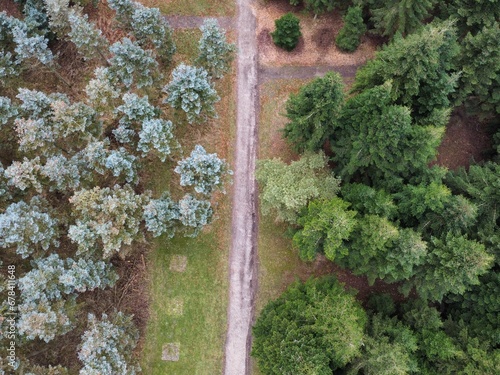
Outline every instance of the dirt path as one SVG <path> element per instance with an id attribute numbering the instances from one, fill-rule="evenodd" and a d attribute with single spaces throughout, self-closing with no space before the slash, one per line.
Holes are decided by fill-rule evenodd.
<path id="1" fill-rule="evenodd" d="M 257 44 L 255 36 L 256 20 L 251 7 L 251 0 L 237 0 L 238 11 L 237 26 L 238 33 L 237 88 L 237 129 L 235 153 L 234 190 L 232 220 L 232 241 L 230 255 L 230 279 L 229 300 L 224 370 L 224 375 L 246 375 L 250 373 L 251 324 L 252 324 L 255 288 L 257 275 L 255 258 L 257 226 L 256 219 L 256 184 L 254 176 L 257 140 L 257 93 L 258 77 Z"/>
<path id="2" fill-rule="evenodd" d="M 191 16 L 165 16 L 165 18 L 168 22 L 172 28 L 176 29 L 191 28 L 199 28 L 207 17 Z M 232 17 L 214 17 L 218 22 L 221 28 L 228 30 L 234 28 L 234 23 Z"/>

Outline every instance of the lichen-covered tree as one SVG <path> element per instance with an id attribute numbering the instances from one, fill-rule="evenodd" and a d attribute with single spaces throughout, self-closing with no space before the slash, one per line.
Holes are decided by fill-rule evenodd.
<path id="1" fill-rule="evenodd" d="M 339 190 L 340 181 L 327 168 L 327 159 L 324 154 L 306 154 L 297 161 L 292 162 L 288 165 L 279 159 L 261 160 L 257 162 L 256 178 L 261 187 L 260 199 L 263 215 L 275 214 L 278 221 L 285 221 L 291 223 L 295 223 L 301 210 L 306 207 L 309 201 L 316 199 L 332 199 Z"/>
<path id="2" fill-rule="evenodd" d="M 171 238 L 175 235 L 180 215 L 178 203 L 174 202 L 167 194 L 158 199 L 151 199 L 143 209 L 143 217 L 148 231 L 152 232 L 153 236 L 157 237 L 165 233 L 168 238 Z"/>
<path id="3" fill-rule="evenodd" d="M 211 206 L 210 201 L 198 199 L 187 193 L 178 203 L 179 211 L 179 220 L 183 227 L 184 234 L 189 237 L 195 237 L 201 230 L 205 226 L 211 222 L 213 215 L 213 210 Z"/>
<path id="4" fill-rule="evenodd" d="M 198 45 L 198 56 L 196 62 L 205 68 L 213 78 L 222 78 L 225 73 L 230 69 L 231 62 L 234 60 L 235 54 L 235 48 L 234 44 L 227 43 L 226 38 L 225 31 L 220 28 L 217 20 L 209 18 L 205 20 L 203 24 L 200 28 L 202 35 Z"/>
<path id="5" fill-rule="evenodd" d="M 140 45 L 145 47 L 152 43 L 161 61 L 167 65 L 171 62 L 176 49 L 173 39 L 173 33 L 171 27 L 163 16 L 158 8 L 152 8 L 146 7 L 141 4 L 136 2 L 134 5 L 134 11 L 131 16 L 131 30 Z"/>
<path id="6" fill-rule="evenodd" d="M 172 81 L 162 89 L 167 95 L 164 102 L 169 104 L 172 108 L 182 110 L 186 115 L 188 123 L 201 122 L 205 122 L 209 117 L 216 118 L 217 116 L 214 106 L 216 102 L 220 100 L 207 72 L 204 68 L 198 68 L 181 63 L 172 73 Z"/>
<path id="7" fill-rule="evenodd" d="M 140 224 L 142 217 L 142 208 L 150 198 L 146 195 L 137 195 L 128 184 L 122 187 L 115 185 L 112 189 L 108 187 L 103 188 L 99 187 L 77 191 L 70 199 L 76 223 L 69 226 L 68 235 L 71 240 L 78 245 L 78 254 L 99 252 L 104 259 L 109 258 L 122 250 L 123 245 L 129 245 L 135 240 L 142 238 L 142 234 L 140 230 Z"/>
<path id="8" fill-rule="evenodd" d="M 24 259 L 35 252 L 46 251 L 52 246 L 59 247 L 58 234 L 58 220 L 51 214 L 47 202 L 39 196 L 34 196 L 28 204 L 23 201 L 10 204 L 6 209 L 4 213 L 0 214 L 0 247 L 6 248 L 15 247 L 17 253 Z"/>
<path id="9" fill-rule="evenodd" d="M 171 154 L 173 150 L 179 147 L 178 142 L 175 140 L 173 132 L 173 125 L 171 121 L 160 119 L 150 119 L 142 122 L 142 127 L 139 133 L 139 140 L 137 150 L 142 152 L 143 157 L 150 153 L 157 155 L 163 163 L 166 159 Z"/>
<path id="10" fill-rule="evenodd" d="M 173 170 L 180 175 L 180 186 L 193 186 L 195 191 L 206 196 L 210 196 L 216 189 L 223 189 L 224 177 L 232 174 L 228 164 L 222 159 L 218 158 L 217 153 L 211 154 L 207 153 L 205 149 L 200 145 L 196 145 L 189 157 L 179 161 L 177 167 Z"/>
<path id="11" fill-rule="evenodd" d="M 79 375 L 109 374 L 113 374 L 134 375 L 139 373 L 140 367 L 133 361 L 133 351 L 137 344 L 139 334 L 132 321 L 132 316 L 126 315 L 119 311 L 109 318 L 107 314 L 103 314 L 100 320 L 96 318 L 93 314 L 88 314 L 88 326 L 82 337 L 82 341 L 79 347 L 78 357 L 84 366 L 79 370 Z"/>
<path id="12" fill-rule="evenodd" d="M 321 150 L 326 140 L 334 133 L 338 123 L 338 118 L 342 107 L 344 103 L 344 85 L 341 76 L 335 72 L 327 72 L 323 77 L 317 78 L 302 87 L 296 95 L 292 93 L 286 103 L 286 116 L 291 121 L 287 123 L 283 131 L 284 136 L 294 149 L 299 152 L 308 151 L 315 152 Z"/>
<path id="13" fill-rule="evenodd" d="M 51 341 L 57 336 L 65 333 L 73 328 L 73 319 L 76 307 L 75 302 L 76 294 L 93 290 L 97 288 L 103 289 L 109 286 L 113 286 L 118 278 L 110 263 L 81 258 L 77 260 L 70 258 L 62 259 L 56 254 L 52 254 L 47 257 L 34 260 L 32 269 L 19 279 L 20 300 L 19 311 L 20 315 L 17 324 L 20 334 L 30 340 L 39 338 L 47 342 Z"/>
<path id="14" fill-rule="evenodd" d="M 144 50 L 138 44 L 125 37 L 121 41 L 117 42 L 110 46 L 109 50 L 113 57 L 108 59 L 109 67 L 108 69 L 110 77 L 116 82 L 124 85 L 128 90 L 135 83 L 136 88 L 140 88 L 152 85 L 154 81 L 159 75 L 158 65 L 151 50 Z"/>
<path id="15" fill-rule="evenodd" d="M 69 31 L 68 35 L 70 39 L 76 46 L 78 50 L 83 56 L 87 60 L 99 57 L 102 61 L 107 62 L 103 52 L 108 48 L 108 40 L 102 35 L 102 31 L 96 27 L 93 23 L 89 22 L 86 14 L 82 15 L 77 12 L 73 11 L 69 12 L 68 19 L 71 30 Z"/>

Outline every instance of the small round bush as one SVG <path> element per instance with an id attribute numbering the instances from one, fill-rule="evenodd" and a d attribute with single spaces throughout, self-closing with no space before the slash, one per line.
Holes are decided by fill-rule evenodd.
<path id="1" fill-rule="evenodd" d="M 354 52 L 358 47 L 360 43 L 360 38 L 366 31 L 366 26 L 363 22 L 361 7 L 357 6 L 355 7 L 350 7 L 347 12 L 343 19 L 344 23 L 344 27 L 340 30 L 336 40 L 336 45 L 341 49 L 348 52 Z"/>
<path id="2" fill-rule="evenodd" d="M 275 44 L 280 47 L 288 51 L 293 50 L 296 46 L 301 35 L 299 20 L 296 16 L 291 13 L 287 13 L 280 18 L 275 21 L 275 25 L 276 29 L 271 35 Z"/>

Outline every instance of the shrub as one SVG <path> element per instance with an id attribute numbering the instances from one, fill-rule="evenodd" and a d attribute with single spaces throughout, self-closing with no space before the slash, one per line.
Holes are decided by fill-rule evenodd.
<path id="1" fill-rule="evenodd" d="M 360 43 L 360 37 L 364 34 L 366 30 L 366 26 L 363 22 L 361 7 L 357 6 L 355 7 L 350 7 L 347 12 L 345 16 L 343 17 L 344 25 L 340 31 L 336 39 L 336 45 L 341 49 L 348 52 L 352 52 L 356 50 Z"/>
<path id="2" fill-rule="evenodd" d="M 296 46 L 301 35 L 299 20 L 296 16 L 291 13 L 288 13 L 283 16 L 275 21 L 275 25 L 276 29 L 271 35 L 275 44 L 280 47 L 288 51 L 293 50 Z"/>

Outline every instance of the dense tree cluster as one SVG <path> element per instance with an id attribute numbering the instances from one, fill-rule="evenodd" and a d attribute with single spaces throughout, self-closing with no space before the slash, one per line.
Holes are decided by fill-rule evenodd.
<path id="1" fill-rule="evenodd" d="M 25 373 L 135 374 L 139 372 L 133 353 L 139 336 L 131 317 L 119 311 L 101 315 L 100 309 L 88 315 L 88 328 L 83 320 L 94 307 L 85 304 L 89 295 L 83 293 L 114 286 L 119 276 L 112 265 L 135 252 L 138 244 L 163 234 L 170 238 L 176 233 L 194 237 L 211 221 L 213 214 L 211 199 L 215 190 L 224 191 L 224 184 L 231 173 L 228 163 L 196 144 L 191 155 L 184 158 L 176 127 L 189 125 L 177 115 L 173 122 L 166 118 L 162 101 L 183 109 L 190 123 L 216 116 L 214 105 L 219 98 L 207 70 L 219 79 L 230 67 L 234 46 L 226 42 L 224 32 L 213 22 L 207 24 L 200 45 L 199 66 L 170 67 L 175 49 L 172 30 L 159 11 L 130 0 L 110 0 L 107 5 L 116 12 L 116 26 L 121 28 L 125 36 L 112 44 L 84 12 L 78 1 L 58 0 L 29 0 L 20 5 L 25 18 L 19 19 L 0 11 L 0 70 L 2 94 L 0 98 L 0 161 L 0 245 L 3 249 L 2 262 L 16 266 L 18 280 L 17 363 Z M 55 362 L 49 368 L 30 361 L 30 351 L 41 349 L 46 342 L 57 350 L 57 337 L 70 332 L 81 337 L 77 362 L 66 361 L 67 369 Z M 96 68 L 88 83 L 83 73 L 77 83 L 84 90 L 76 90 L 64 74 L 64 63 L 51 49 L 55 42 L 62 46 L 74 45 L 83 59 Z M 166 187 L 156 196 L 146 188 L 147 165 L 155 160 L 179 165 L 169 173 L 181 176 L 181 184 Z M 37 82 L 25 80 L 25 72 L 32 74 L 41 73 L 64 84 L 60 92 L 44 92 Z M 10 341 L 3 339 L 0 351 L 4 359 Z M 0 372 L 15 370 L 2 360 Z M 174 76 L 169 86 L 160 72 Z M 9 306 L 4 302 L 0 308 L 3 312 Z M 162 86 L 166 87 L 166 97 L 162 97 Z M 2 297 L 8 292 L 2 287 Z M 222 50 L 226 55 L 217 57 Z"/>
<path id="2" fill-rule="evenodd" d="M 370 285 L 379 279 L 387 283 L 396 283 L 408 301 L 395 306 L 390 296 L 372 298 L 368 305 L 368 318 L 357 354 L 342 365 L 326 357 L 329 352 L 318 337 L 326 337 L 333 342 L 343 336 L 335 329 L 320 328 L 314 342 L 305 333 L 303 346 L 293 330 L 308 321 L 301 313 L 310 309 L 309 304 L 316 291 L 311 291 L 312 280 L 298 288 L 295 284 L 277 300 L 269 303 L 256 323 L 254 352 L 263 373 L 333 374 L 340 366 L 346 374 L 495 374 L 500 372 L 498 275 L 500 262 L 499 211 L 500 171 L 498 161 L 499 50 L 498 1 L 461 1 L 361 0 L 356 2 L 358 22 L 362 16 L 372 31 L 390 38 L 369 62 L 359 69 L 349 95 L 344 98 L 342 81 L 333 72 L 312 81 L 290 96 L 286 106 L 287 123 L 282 135 L 297 152 L 305 152 L 300 159 L 287 165 L 274 159 L 258 161 L 257 179 L 260 185 L 262 213 L 288 222 L 293 244 L 303 261 L 312 261 L 320 254 L 356 275 L 366 276 Z M 433 163 L 453 110 L 459 106 L 460 110 L 474 113 L 490 124 L 494 150 L 483 150 L 487 160 L 451 171 Z M 305 161 L 315 157 L 309 153 L 321 151 L 316 157 L 323 158 L 322 150 L 329 150 L 322 173 L 338 176 L 336 186 L 319 194 L 309 192 L 317 183 Z M 318 322 L 335 315 L 333 304 L 315 315 Z M 350 8 L 340 38 L 357 38 L 354 28 L 346 35 L 348 15 L 355 12 Z"/>

